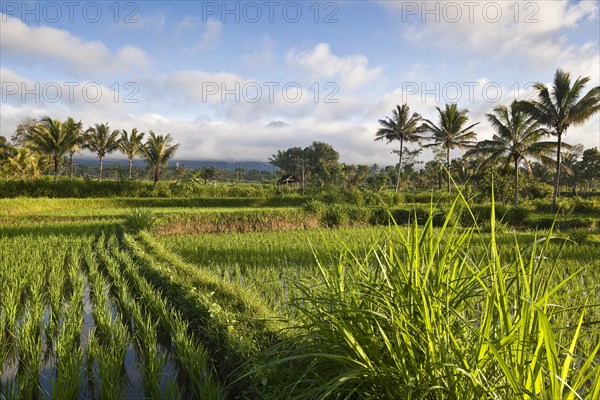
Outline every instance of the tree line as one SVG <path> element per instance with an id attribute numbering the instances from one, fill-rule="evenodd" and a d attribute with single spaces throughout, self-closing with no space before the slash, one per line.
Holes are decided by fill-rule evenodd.
<path id="1" fill-rule="evenodd" d="M 84 131 L 82 121 L 76 122 L 71 116 L 64 121 L 45 116 L 39 120 L 29 119 L 19 125 L 11 139 L 14 145 L 10 144 L 5 137 L 0 136 L 0 168 L 5 176 L 38 176 L 45 171 L 48 164 L 52 166 L 55 184 L 58 179 L 60 163 L 68 156 L 70 179 L 74 178 L 74 154 L 85 148 L 96 154 L 99 160 L 98 177 L 102 181 L 104 157 L 118 150 L 129 159 L 129 179 L 132 179 L 132 169 L 134 157 L 139 157 L 145 161 L 153 173 L 154 186 L 159 180 L 162 172 L 166 167 L 169 160 L 174 157 L 179 147 L 170 134 L 160 135 L 150 130 L 147 136 L 136 128 L 129 130 L 111 130 L 108 123 L 98 123 Z"/>
<path id="2" fill-rule="evenodd" d="M 378 191 L 392 184 L 397 192 L 401 187 L 419 189 L 447 186 L 449 192 L 453 181 L 459 184 L 471 184 L 482 190 L 491 190 L 491 180 L 495 180 L 496 193 L 508 190 L 507 176 L 512 175 L 512 196 L 515 206 L 524 191 L 535 197 L 551 196 L 546 193 L 549 183 L 554 207 L 561 182 L 574 189 L 578 186 L 591 189 L 600 177 L 600 152 L 596 149 L 588 149 L 562 142 L 569 127 L 582 125 L 600 110 L 600 87 L 594 87 L 584 95 L 584 88 L 590 79 L 580 77 L 573 82 L 569 73 L 557 70 L 551 88 L 539 82 L 535 85 L 537 99 L 529 101 L 515 101 L 509 106 L 497 106 L 486 117 L 495 132 L 492 139 L 477 142 L 476 123 L 469 122 L 468 110 L 459 108 L 456 104 L 446 104 L 443 108 L 437 107 L 438 121 L 434 122 L 411 112 L 407 104 L 396 106 L 391 115 L 381 119 L 374 141 L 399 142 L 397 166 L 355 165 L 339 163 L 339 154 L 330 144 L 316 141 L 306 148 L 296 147 L 278 151 L 268 160 L 284 174 L 295 174 L 311 191 L 330 185 L 352 190 L 363 187 Z M 0 171 L 2 176 L 39 176 L 49 165 L 53 168 L 55 183 L 58 177 L 58 165 L 68 160 L 70 177 L 74 176 L 73 155 L 86 148 L 96 154 L 99 160 L 98 176 L 102 180 L 102 162 L 105 156 L 117 150 L 129 159 L 129 178 L 132 179 L 132 166 L 135 156 L 144 159 L 152 171 L 155 185 L 179 147 L 170 135 L 157 135 L 151 131 L 147 137 L 136 129 L 111 131 L 108 124 L 96 124 L 83 131 L 82 124 L 70 118 L 62 122 L 46 116 L 39 121 L 30 119 L 19 125 L 11 139 L 13 145 L 0 135 Z M 229 173 L 210 167 L 193 172 L 180 165 L 172 171 L 174 176 L 182 181 L 195 182 L 229 179 L 239 180 L 242 172 Z M 434 148 L 435 158 L 426 164 L 417 160 L 423 148 Z M 451 159 L 450 151 L 455 148 L 467 150 L 462 157 Z M 407 150 L 406 144 L 419 142 L 417 150 Z M 554 135 L 556 141 L 546 140 Z"/>
<path id="3" fill-rule="evenodd" d="M 459 109 L 458 104 L 446 104 L 444 108 L 437 107 L 438 122 L 425 119 L 417 113 L 411 113 L 408 104 L 397 105 L 391 115 L 379 120 L 379 126 L 374 140 L 398 144 L 398 162 L 395 167 L 338 164 L 339 155 L 328 143 L 316 142 L 305 148 L 296 147 L 278 151 L 268 160 L 288 174 L 295 174 L 303 182 L 308 181 L 317 186 L 335 182 L 351 189 L 362 185 L 377 190 L 395 181 L 395 192 L 403 186 L 418 189 L 436 187 L 440 189 L 444 181 L 449 192 L 453 181 L 459 184 L 470 184 L 489 195 L 492 179 L 495 179 L 496 193 L 507 191 L 507 174 L 513 174 L 512 193 L 513 203 L 517 205 L 521 189 L 519 176 L 524 174 L 527 193 L 534 197 L 545 197 L 547 184 L 551 185 L 552 202 L 555 209 L 562 175 L 565 183 L 574 190 L 578 185 L 590 188 L 600 179 L 600 153 L 597 148 L 584 149 L 582 145 L 573 146 L 562 141 L 569 127 L 582 125 L 600 110 L 600 87 L 595 87 L 583 96 L 584 87 L 590 79 L 580 77 L 573 82 L 569 73 L 557 70 L 551 89 L 539 82 L 535 86 L 537 99 L 529 101 L 515 101 L 509 106 L 499 105 L 485 116 L 495 132 L 492 139 L 476 142 L 478 122 L 470 123 L 467 109 Z M 417 159 L 423 148 L 434 148 L 435 158 L 419 168 Z M 467 151 L 463 156 L 452 160 L 449 152 L 456 148 Z M 411 151 L 405 146 L 409 143 L 419 143 L 419 148 Z M 556 141 L 545 140 L 552 136 L 556 137 Z"/>
<path id="4" fill-rule="evenodd" d="M 410 108 L 406 103 L 394 109 L 391 117 L 379 120 L 380 128 L 377 132 L 375 140 L 386 140 L 388 143 L 398 141 L 400 146 L 397 151 L 399 158 L 396 182 L 396 192 L 399 187 L 401 177 L 404 142 L 418 142 L 426 140 L 432 142 L 422 146 L 441 148 L 445 153 L 447 174 L 451 172 L 450 150 L 456 148 L 468 150 L 464 158 L 477 157 L 480 161 L 475 168 L 485 167 L 499 162 L 505 165 L 512 163 L 514 170 L 514 204 L 518 205 L 519 181 L 519 165 L 524 164 L 530 175 L 532 170 L 531 161 L 535 160 L 547 164 L 551 156 L 555 156 L 555 162 L 552 204 L 555 209 L 561 173 L 564 169 L 562 155 L 564 149 L 574 149 L 571 145 L 562 142 L 569 127 L 582 125 L 600 110 L 600 87 L 595 87 L 582 96 L 585 85 L 590 81 L 589 77 L 580 77 L 572 83 L 570 74 L 559 69 L 555 74 L 551 89 L 542 83 L 535 83 L 537 99 L 528 101 L 515 101 L 508 107 L 502 105 L 494 108 L 492 113 L 485 115 L 494 130 L 494 135 L 491 140 L 475 141 L 477 135 L 474 129 L 480 122 L 469 124 L 468 110 L 458 108 L 457 104 L 447 104 L 443 110 L 436 106 L 439 116 L 438 124 L 421 117 L 418 113 L 410 114 Z M 548 136 L 556 136 L 556 142 L 544 141 Z M 451 181 L 450 176 L 447 182 L 447 188 L 450 192 Z"/>

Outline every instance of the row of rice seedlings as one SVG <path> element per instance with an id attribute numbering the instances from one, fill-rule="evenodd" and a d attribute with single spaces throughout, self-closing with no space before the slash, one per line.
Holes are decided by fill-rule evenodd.
<path id="1" fill-rule="evenodd" d="M 65 241 L 63 237 L 52 236 L 42 238 L 35 236 L 4 239 L 0 244 L 0 284 L 1 298 L 0 319 L 0 373 L 2 374 L 5 397 L 35 395 L 39 395 L 41 388 L 44 392 L 48 386 L 46 380 L 41 380 L 40 371 L 45 375 L 52 371 L 53 355 L 53 347 L 58 331 L 58 315 L 61 311 L 63 296 L 61 292 L 64 280 L 63 261 L 67 259 L 64 254 L 76 254 L 81 239 Z M 69 263 L 71 268 L 78 268 L 78 260 Z M 45 377 L 52 380 L 52 376 Z"/>
<path id="2" fill-rule="evenodd" d="M 43 301 L 42 286 L 42 279 L 37 279 L 33 278 L 29 290 L 29 294 L 25 308 L 26 310 L 20 322 L 21 326 L 17 333 L 16 348 L 18 356 L 18 369 L 16 378 L 18 382 L 18 392 L 20 398 L 35 398 L 39 396 L 40 388 L 40 371 L 42 367 L 43 357 L 43 351 L 42 322 L 44 316 L 45 306 Z"/>
<path id="3" fill-rule="evenodd" d="M 63 297 L 63 289 L 65 277 L 64 270 L 58 265 L 62 260 L 45 259 L 46 267 L 46 294 L 50 309 L 50 316 L 51 324 L 56 329 L 58 325 L 58 319 L 61 312 Z"/>
<path id="4" fill-rule="evenodd" d="M 57 361 L 56 379 L 52 383 L 52 397 L 58 399 L 72 400 L 77 399 L 83 388 L 84 355 L 80 343 L 80 333 L 83 321 L 83 303 L 82 303 L 84 287 L 83 277 L 78 268 L 73 268 L 74 262 L 69 270 L 69 279 L 72 289 L 69 303 L 63 308 L 55 349 Z"/>
<path id="5" fill-rule="evenodd" d="M 250 396 L 254 395 L 254 386 L 258 381 L 252 382 L 253 377 L 247 374 L 250 367 L 250 360 L 262 349 L 270 345 L 279 335 L 283 326 L 278 320 L 275 313 L 253 292 L 225 281 L 213 273 L 193 266 L 184 262 L 177 256 L 167 251 L 148 234 L 143 232 L 136 237 L 137 241 L 125 234 L 123 240 L 126 247 L 141 265 L 140 271 L 157 287 L 161 288 L 192 324 L 193 329 L 199 333 L 208 349 L 218 349 L 212 353 L 222 377 L 227 377 L 231 390 Z"/>
<path id="6" fill-rule="evenodd" d="M 88 373 L 92 374 L 96 363 L 99 382 L 95 382 L 95 387 L 99 385 L 98 394 L 99 398 L 114 399 L 124 398 L 126 380 L 122 372 L 124 367 L 125 355 L 129 340 L 126 326 L 122 323 L 120 314 L 113 309 L 108 297 L 109 287 L 99 271 L 96 256 L 88 254 L 85 258 L 94 305 L 92 312 L 96 327 L 90 334 L 88 338 Z"/>
<path id="7" fill-rule="evenodd" d="M 33 238 L 25 237 L 0 240 L 0 265 L 4 266 L 0 270 L 0 289 L 2 290 L 0 298 L 0 308 L 3 328 L 0 339 L 0 370 L 3 380 L 7 381 L 13 377 L 17 361 L 17 333 L 22 322 L 27 301 L 30 296 L 32 279 L 39 279 L 39 275 L 40 255 L 39 248 L 33 247 Z"/>
<path id="8" fill-rule="evenodd" d="M 46 271 L 45 294 L 46 302 L 48 305 L 44 319 L 46 342 L 46 361 L 49 365 L 56 361 L 58 342 L 60 337 L 61 325 L 66 321 L 60 321 L 61 315 L 64 319 L 64 303 L 67 301 L 65 287 L 69 271 L 74 269 L 78 271 L 80 264 L 80 258 L 77 252 L 82 242 L 74 240 L 65 244 L 59 258 L 57 254 L 52 255 L 54 259 L 45 259 L 44 262 Z"/>
<path id="9" fill-rule="evenodd" d="M 213 377 L 211 372 L 209 357 L 204 347 L 188 333 L 188 325 L 178 312 L 172 309 L 167 300 L 144 279 L 140 275 L 137 267 L 131 258 L 124 251 L 113 251 L 114 255 L 133 290 L 140 295 L 144 305 L 150 312 L 156 320 L 154 322 L 149 316 L 135 323 L 142 335 L 146 337 L 144 353 L 148 355 L 144 362 L 152 362 L 148 359 L 156 352 L 156 346 L 150 348 L 152 339 L 156 340 L 157 325 L 170 339 L 179 369 L 183 372 L 192 395 L 196 398 L 217 399 L 226 397 L 223 390 Z M 155 375 L 160 365 L 155 359 L 152 365 L 146 365 L 145 374 Z M 179 397 L 178 392 L 172 386 L 170 394 L 164 393 L 166 395 Z M 113 264 L 112 270 L 117 274 L 117 265 Z M 156 390 L 156 387 L 148 389 Z"/>
<path id="10" fill-rule="evenodd" d="M 125 317 L 125 320 L 130 322 L 131 332 L 137 345 L 137 349 L 141 356 L 142 384 L 145 397 L 160 398 L 161 394 L 160 385 L 162 373 L 166 363 L 166 355 L 159 351 L 156 332 L 158 323 L 143 311 L 139 304 L 130 293 L 129 285 L 120 270 L 118 263 L 109 256 L 104 246 L 105 239 L 102 235 L 95 246 L 102 265 L 111 281 L 111 286 L 118 302 L 119 308 Z M 112 235 L 106 243 L 109 249 L 118 249 L 117 237 Z"/>
<path id="11" fill-rule="evenodd" d="M 17 329 L 18 313 L 19 308 L 18 306 L 21 295 L 22 288 L 16 281 L 14 285 L 12 285 L 10 280 L 6 286 L 2 288 L 2 311 L 1 315 L 2 323 L 2 331 L 0 334 L 0 370 L 8 363 L 14 350 Z"/>

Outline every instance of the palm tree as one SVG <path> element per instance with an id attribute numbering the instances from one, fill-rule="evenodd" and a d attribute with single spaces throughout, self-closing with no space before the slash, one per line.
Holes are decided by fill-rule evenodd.
<path id="1" fill-rule="evenodd" d="M 399 140 L 399 149 L 397 152 L 399 155 L 399 159 L 396 183 L 395 192 L 398 192 L 402 165 L 403 147 L 404 140 L 411 143 L 423 138 L 419 134 L 427 130 L 424 124 L 420 124 L 422 118 L 418 113 L 414 113 L 409 117 L 410 108 L 406 103 L 401 106 L 397 105 L 392 114 L 392 117 L 387 117 L 378 121 L 382 128 L 377 131 L 375 141 L 386 139 L 386 143 L 390 143 L 396 140 Z"/>
<path id="2" fill-rule="evenodd" d="M 132 163 L 135 156 L 141 154 L 143 145 L 142 141 L 144 136 L 144 132 L 138 132 L 137 128 L 133 128 L 129 135 L 126 130 L 122 130 L 121 134 L 121 138 L 119 143 L 119 147 L 121 152 L 128 157 L 129 163 L 129 179 L 132 180 Z"/>
<path id="3" fill-rule="evenodd" d="M 562 137 L 571 125 L 575 126 L 582 125 L 597 112 L 600 111 L 600 86 L 596 86 L 580 99 L 584 86 L 590 81 L 589 77 L 579 77 L 571 86 L 571 78 L 570 74 L 558 69 L 555 74 L 551 93 L 547 86 L 542 83 L 536 83 L 533 87 L 537 90 L 538 99 L 533 101 L 522 101 L 518 103 L 521 108 L 543 125 L 549 128 L 551 134 L 557 136 L 555 176 L 552 204 L 554 210 L 556 207 L 556 200 L 559 188 L 561 165 L 561 151 Z"/>
<path id="4" fill-rule="evenodd" d="M 480 122 L 465 127 L 468 120 L 468 110 L 465 109 L 459 110 L 457 104 L 446 104 L 445 111 L 436 106 L 440 119 L 439 125 L 436 125 L 429 120 L 425 120 L 426 128 L 433 134 L 429 139 L 434 141 L 422 147 L 441 147 L 446 150 L 446 167 L 448 175 L 450 174 L 450 150 L 454 148 L 464 149 L 473 147 L 476 133 L 471 129 Z M 450 175 L 447 183 L 448 192 L 450 192 Z"/>
<path id="5" fill-rule="evenodd" d="M 551 142 L 541 142 L 542 138 L 549 133 L 536 119 L 520 111 L 515 102 L 509 108 L 503 105 L 495 107 L 493 114 L 486 114 L 488 120 L 496 132 L 491 140 L 485 140 L 478 143 L 475 148 L 468 151 L 465 156 L 476 155 L 486 157 L 480 166 L 484 166 L 503 159 L 505 168 L 511 161 L 514 166 L 514 205 L 518 206 L 519 176 L 518 172 L 519 164 L 523 163 L 530 171 L 531 167 L 526 157 L 541 159 L 553 150 L 555 144 Z"/>
<path id="6" fill-rule="evenodd" d="M 14 153 L 6 158 L 7 165 L 10 167 L 10 175 L 15 177 L 22 178 L 29 177 L 34 178 L 38 178 L 45 169 L 47 168 L 49 160 L 43 155 L 33 151 L 25 147 L 15 147 Z"/>
<path id="7" fill-rule="evenodd" d="M 74 175 L 74 167 L 73 156 L 75 152 L 80 152 L 81 148 L 84 143 L 84 137 L 82 129 L 82 125 L 81 121 L 76 123 L 72 117 L 68 117 L 66 121 L 62 125 L 68 144 L 67 146 L 69 155 L 70 179 L 73 179 Z"/>
<path id="8" fill-rule="evenodd" d="M 11 152 L 12 151 L 12 147 L 11 145 L 4 136 L 0 135 L 0 160 L 2 160 L 6 159 Z"/>
<path id="9" fill-rule="evenodd" d="M 143 147 L 142 156 L 148 164 L 154 171 L 154 187 L 155 187 L 160 177 L 161 170 L 166 167 L 168 162 L 176 153 L 179 148 L 179 144 L 173 144 L 173 138 L 169 133 L 165 136 L 161 135 L 157 135 L 152 131 L 149 132 L 149 137 Z"/>
<path id="10" fill-rule="evenodd" d="M 118 149 L 119 145 L 119 131 L 115 130 L 111 132 L 108 124 L 95 124 L 95 127 L 89 127 L 86 133 L 85 147 L 96 153 L 99 159 L 99 180 L 102 181 L 103 163 L 103 159 L 107 153 L 108 154 Z"/>
<path id="11" fill-rule="evenodd" d="M 68 150 L 69 143 L 65 132 L 62 128 L 62 123 L 58 120 L 53 120 L 49 116 L 45 116 L 31 129 L 26 131 L 24 135 L 24 141 L 29 148 L 40 153 L 40 154 L 49 156 L 52 160 L 54 164 L 54 184 L 57 183 L 58 176 L 59 162 Z"/>

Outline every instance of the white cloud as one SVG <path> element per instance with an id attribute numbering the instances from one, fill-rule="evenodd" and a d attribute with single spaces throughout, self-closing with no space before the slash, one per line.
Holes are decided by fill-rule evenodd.
<path id="1" fill-rule="evenodd" d="M 158 11 L 154 11 L 154 12 L 147 14 L 142 13 L 133 15 L 132 18 L 138 21 L 135 23 L 122 24 L 123 26 L 137 28 L 147 28 L 153 30 L 162 30 L 166 23 L 166 17 L 164 12 Z"/>
<path id="2" fill-rule="evenodd" d="M 253 52 L 245 54 L 242 56 L 241 60 L 243 64 L 251 68 L 258 68 L 266 65 L 274 59 L 274 55 L 272 49 L 274 42 L 269 35 L 265 34 L 262 40 L 262 45 L 260 48 Z"/>
<path id="3" fill-rule="evenodd" d="M 554 0 L 556 1 L 516 2 L 483 1 L 479 2 L 409 2 L 383 2 L 384 6 L 394 10 L 402 21 L 404 39 L 416 45 L 427 43 L 433 43 L 435 47 L 468 51 L 471 55 L 486 56 L 513 62 L 518 59 L 525 59 L 538 65 L 554 64 L 558 60 L 567 56 L 578 56 L 577 52 L 585 51 L 587 44 L 580 47 L 570 45 L 563 34 L 564 29 L 575 29 L 582 23 L 598 20 L 598 3 L 593 1 L 571 2 L 567 0 Z"/>
<path id="4" fill-rule="evenodd" d="M 338 80 L 342 90 L 352 91 L 380 77 L 382 71 L 380 67 L 368 68 L 368 60 L 364 55 L 357 54 L 341 57 L 337 56 L 331 52 L 330 45 L 326 43 L 319 43 L 313 49 L 301 50 L 293 49 L 288 52 L 287 57 L 287 62 L 292 65 L 297 65 L 309 71 L 312 76 L 316 78 L 325 78 Z"/>
<path id="5" fill-rule="evenodd" d="M 127 71 L 148 67 L 150 63 L 146 52 L 137 47 L 127 45 L 112 53 L 101 41 L 87 41 L 64 30 L 45 26 L 31 27 L 15 18 L 2 14 L 0 42 L 3 57 L 22 57 L 40 64 L 48 65 L 50 61 L 57 63 L 61 71 L 66 69 L 81 73 L 104 76 L 114 72 Z"/>
<path id="6" fill-rule="evenodd" d="M 207 21 L 204 25 L 205 29 L 200 39 L 194 47 L 194 49 L 203 51 L 206 50 L 211 50 L 215 48 L 218 44 L 220 40 L 223 25 L 220 21 L 212 20 L 212 19 Z"/>

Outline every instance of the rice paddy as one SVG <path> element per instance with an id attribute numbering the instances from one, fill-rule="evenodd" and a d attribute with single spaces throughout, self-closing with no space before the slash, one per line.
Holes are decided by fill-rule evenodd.
<path id="1" fill-rule="evenodd" d="M 301 207 L 260 205 L 213 208 L 198 204 L 146 201 L 137 205 L 158 217 L 155 232 L 136 232 L 122 225 L 129 211 L 105 199 L 69 205 L 68 200 L 26 203 L 2 199 L 0 239 L 0 399 L 166 398 L 173 399 L 312 398 L 494 398 L 595 399 L 600 397 L 600 235 L 599 231 L 513 231 L 493 223 L 485 229 L 456 225 L 452 205 L 445 224 L 340 227 L 333 229 L 303 223 L 283 232 L 291 220 L 311 218 Z M 205 226 L 227 219 L 228 228 L 191 233 L 200 223 Z M 36 222 L 25 220 L 30 215 L 42 215 Z M 174 229 L 195 223 L 194 229 Z"/>

